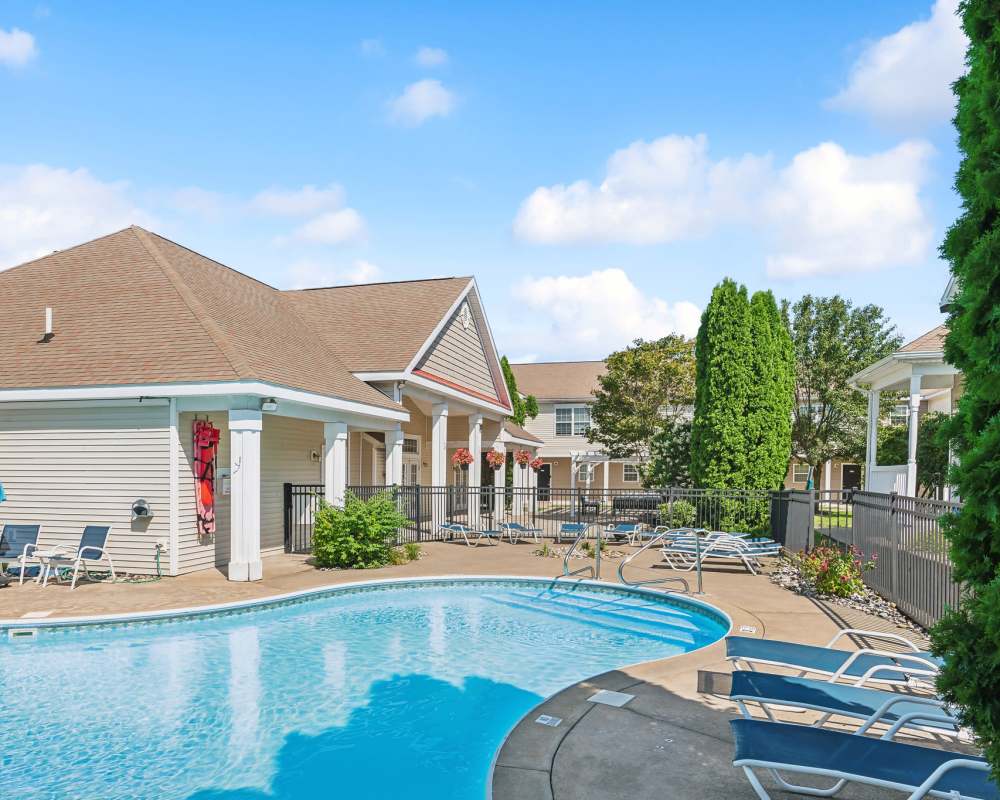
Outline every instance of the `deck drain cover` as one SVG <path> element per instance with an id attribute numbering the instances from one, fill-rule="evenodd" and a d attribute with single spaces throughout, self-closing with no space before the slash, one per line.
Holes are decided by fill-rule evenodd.
<path id="1" fill-rule="evenodd" d="M 739 633 L 756 633 L 758 629 L 754 626 L 748 625 L 741 625 L 739 629 Z"/>
<path id="2" fill-rule="evenodd" d="M 536 723 L 552 727 L 556 727 L 560 725 L 563 719 L 548 715 L 542 715 L 535 719 Z"/>
<path id="3" fill-rule="evenodd" d="M 634 695 L 618 692 L 606 690 L 602 690 L 588 698 L 588 702 L 598 703 L 615 707 L 622 707 L 631 700 L 634 699 Z"/>

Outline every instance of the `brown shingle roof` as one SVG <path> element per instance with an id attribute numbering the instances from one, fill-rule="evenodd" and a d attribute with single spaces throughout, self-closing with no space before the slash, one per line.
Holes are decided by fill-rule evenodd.
<path id="1" fill-rule="evenodd" d="M 399 407 L 373 388 L 353 377 L 334 353 L 307 328 L 280 291 L 149 232 L 135 226 L 0 273 L 0 339 L 4 344 L 0 367 L 0 388 L 26 388 L 212 381 L 258 380 L 395 410 Z M 45 306 L 53 307 L 55 337 L 48 343 L 40 343 Z"/>
<path id="2" fill-rule="evenodd" d="M 283 292 L 303 319 L 340 357 L 343 363 L 353 372 L 392 371 L 404 370 L 470 282 L 472 278 L 462 277 L 297 290 Z"/>
<path id="3" fill-rule="evenodd" d="M 536 442 L 540 444 L 544 444 L 544 440 L 532 434 L 522 427 L 507 418 L 503 424 L 503 429 L 511 435 L 519 439 Z"/>
<path id="4" fill-rule="evenodd" d="M 944 348 L 945 339 L 948 333 L 948 329 L 945 325 L 941 325 L 928 332 L 901 347 L 899 352 L 943 352 Z"/>
<path id="5" fill-rule="evenodd" d="M 561 362 L 511 364 L 519 392 L 526 395 L 533 395 L 540 400 L 567 399 L 588 399 L 598 387 L 598 378 L 607 371 L 604 361 L 574 361 Z"/>

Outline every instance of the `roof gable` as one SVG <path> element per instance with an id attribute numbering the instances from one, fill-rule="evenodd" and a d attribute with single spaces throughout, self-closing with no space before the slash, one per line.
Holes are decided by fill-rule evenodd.
<path id="1" fill-rule="evenodd" d="M 445 278 L 429 280 L 396 282 L 287 291 L 282 293 L 292 304 L 298 314 L 352 372 L 401 372 L 405 370 L 470 283 L 471 278 Z"/>

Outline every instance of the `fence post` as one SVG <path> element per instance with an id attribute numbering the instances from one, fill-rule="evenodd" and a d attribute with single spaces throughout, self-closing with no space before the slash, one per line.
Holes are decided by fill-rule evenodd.
<path id="1" fill-rule="evenodd" d="M 284 546 L 285 552 L 291 552 L 291 515 L 292 493 L 292 483 L 283 483 L 283 524 Z"/>
<path id="2" fill-rule="evenodd" d="M 667 524 L 670 528 L 674 528 L 673 521 L 673 514 L 674 492 L 674 488 L 672 485 L 668 490 L 668 520 Z"/>
<path id="3" fill-rule="evenodd" d="M 890 590 L 892 602 L 898 602 L 897 583 L 899 540 L 899 533 L 897 519 L 897 500 L 898 496 L 896 492 L 891 492 L 889 496 L 889 530 L 891 546 Z"/>
<path id="4" fill-rule="evenodd" d="M 807 533 L 807 551 L 811 551 L 815 545 L 815 519 L 817 507 L 817 490 L 811 490 L 809 493 L 809 507 Z"/>

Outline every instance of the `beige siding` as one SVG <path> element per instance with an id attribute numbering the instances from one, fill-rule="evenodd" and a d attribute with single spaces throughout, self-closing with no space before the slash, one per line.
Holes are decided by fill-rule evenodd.
<path id="1" fill-rule="evenodd" d="M 468 308 L 465 302 L 443 329 L 418 367 L 465 388 L 472 389 L 489 397 L 494 400 L 498 399 L 493 377 L 474 314 L 468 311 L 471 322 L 467 330 L 462 321 L 462 308 Z"/>
<path id="2" fill-rule="evenodd" d="M 230 548 L 230 497 L 221 492 L 221 482 L 217 483 L 217 489 L 215 497 L 216 533 L 212 536 L 202 536 L 198 533 L 195 494 L 195 475 L 193 461 L 193 425 L 196 415 L 192 413 L 178 414 L 178 434 L 181 452 L 179 460 L 179 523 L 178 570 L 180 574 L 214 567 L 228 563 Z M 197 414 L 198 418 L 207 419 L 221 431 L 217 462 L 218 470 L 228 469 L 230 464 L 228 413 L 223 411 Z"/>
<path id="3" fill-rule="evenodd" d="M 85 524 L 111 524 L 112 530 L 108 545 L 117 570 L 149 574 L 155 570 L 155 543 L 169 538 L 169 411 L 167 405 L 122 405 L 107 407 L 79 405 L 30 409 L 11 409 L 0 406 L 0 476 L 8 499 L 0 508 L 0 519 L 8 523 L 42 524 L 41 543 L 77 547 Z M 131 523 L 131 504 L 141 496 L 149 502 L 154 515 L 150 522 Z M 170 568 L 164 558 L 164 574 Z"/>
<path id="4" fill-rule="evenodd" d="M 557 405 L 581 405 L 583 404 L 539 402 L 539 413 L 535 419 L 527 420 L 524 428 L 530 433 L 542 439 L 545 443 L 541 451 L 543 455 L 567 455 L 572 451 L 600 450 L 600 446 L 589 442 L 585 436 L 556 436 L 555 429 L 555 409 Z"/>
<path id="5" fill-rule="evenodd" d="M 642 482 L 625 482 L 623 476 L 624 465 L 620 463 L 611 463 L 595 465 L 594 477 L 590 485 L 592 491 L 596 492 L 604 488 L 604 468 L 609 469 L 609 477 L 608 488 L 614 490 L 642 490 Z M 556 457 L 543 460 L 551 465 L 551 488 L 570 489 L 570 457 Z M 577 488 L 582 489 L 586 487 L 586 483 L 577 480 Z"/>

